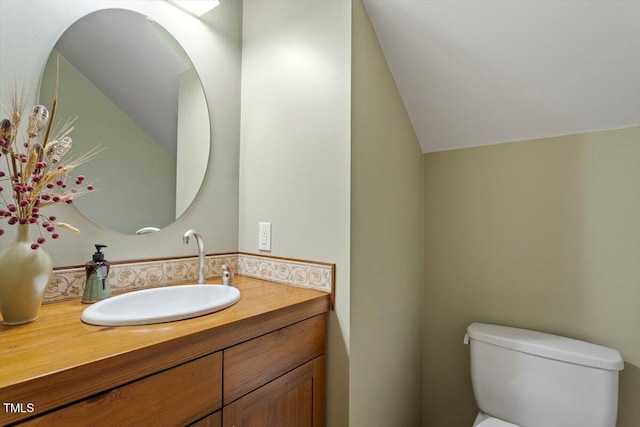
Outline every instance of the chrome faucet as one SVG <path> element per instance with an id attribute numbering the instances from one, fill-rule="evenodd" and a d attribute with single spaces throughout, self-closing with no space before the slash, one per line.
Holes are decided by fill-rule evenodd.
<path id="1" fill-rule="evenodd" d="M 198 247 L 198 284 L 204 284 L 205 282 L 204 276 L 205 262 L 205 251 L 204 242 L 201 235 L 196 231 L 190 228 L 183 236 L 183 243 L 188 244 L 190 240 L 190 236 L 194 236 L 196 240 Z"/>

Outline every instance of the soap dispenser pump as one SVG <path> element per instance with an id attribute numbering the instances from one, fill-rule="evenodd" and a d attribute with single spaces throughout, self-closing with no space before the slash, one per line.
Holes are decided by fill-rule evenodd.
<path id="1" fill-rule="evenodd" d="M 111 296 L 111 291 L 107 277 L 109 273 L 111 262 L 104 259 L 104 254 L 101 252 L 102 248 L 106 248 L 106 245 L 96 244 L 96 252 L 93 254 L 92 259 L 85 264 L 86 282 L 83 296 L 82 303 L 93 303 Z"/>

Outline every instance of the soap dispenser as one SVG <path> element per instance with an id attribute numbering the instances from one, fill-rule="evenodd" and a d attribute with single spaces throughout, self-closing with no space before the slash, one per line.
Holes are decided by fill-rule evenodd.
<path id="1" fill-rule="evenodd" d="M 106 245 L 96 244 L 96 252 L 93 254 L 92 259 L 85 264 L 86 282 L 83 296 L 82 303 L 93 303 L 111 296 L 111 290 L 107 278 L 111 265 L 110 261 L 104 259 L 104 254 L 101 252 L 102 248 L 106 248 Z"/>

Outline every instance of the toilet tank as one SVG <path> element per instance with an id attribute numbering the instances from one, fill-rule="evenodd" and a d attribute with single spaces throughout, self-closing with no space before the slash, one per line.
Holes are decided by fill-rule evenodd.
<path id="1" fill-rule="evenodd" d="M 496 418 L 525 427 L 616 427 L 618 397 L 618 371 L 623 370 L 623 361 L 619 352 L 613 349 L 577 340 L 539 332 L 502 326 L 479 323 L 473 323 L 468 327 L 464 342 L 470 345 L 471 376 L 474 394 L 480 410 Z"/>

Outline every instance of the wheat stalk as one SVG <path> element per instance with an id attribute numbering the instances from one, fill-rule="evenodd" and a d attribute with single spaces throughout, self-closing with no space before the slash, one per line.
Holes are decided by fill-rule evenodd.
<path id="1" fill-rule="evenodd" d="M 36 164 L 38 161 L 39 154 L 38 150 L 33 146 L 29 151 L 29 155 L 21 177 L 23 185 L 27 185 L 26 184 L 36 168 Z"/>
<path id="2" fill-rule="evenodd" d="M 43 149 L 45 148 L 48 142 L 48 138 L 50 134 L 53 122 L 57 108 L 57 102 L 59 83 L 59 63 L 60 53 L 58 52 L 56 59 L 56 82 L 53 100 L 51 109 L 50 113 L 50 117 L 46 132 L 45 133 L 43 145 Z"/>
<path id="3" fill-rule="evenodd" d="M 52 133 L 53 137 L 51 139 L 48 143 L 49 144 L 60 140 L 66 136 L 74 130 L 73 123 L 77 120 L 78 116 L 72 118 L 68 118 L 65 122 L 56 124 L 53 128 Z"/>
<path id="4" fill-rule="evenodd" d="M 103 148 L 96 147 L 76 158 L 71 158 L 67 165 L 46 171 L 40 180 L 33 188 L 31 192 L 31 197 L 30 210 L 35 206 L 35 202 L 48 183 L 52 183 L 65 176 L 75 168 L 81 164 L 92 160 Z M 58 202 L 46 201 L 40 203 L 41 207 L 61 202 L 74 197 L 86 194 L 86 190 L 74 193 L 63 193 L 59 195 L 60 199 Z"/>
<path id="5" fill-rule="evenodd" d="M 66 176 L 72 169 L 73 171 L 74 166 L 67 165 L 57 169 L 46 171 L 42 178 L 36 185 L 32 191 L 33 199 L 39 195 L 43 188 L 45 188 L 47 184 L 56 180 L 61 177 Z"/>
<path id="6" fill-rule="evenodd" d="M 26 108 L 28 93 L 27 89 L 23 86 L 18 85 L 17 81 L 14 81 L 14 83 L 9 94 L 9 99 L 8 103 L 9 105 L 4 107 L 9 109 L 11 119 L 14 125 L 16 130 L 18 129 L 25 108 Z"/>

